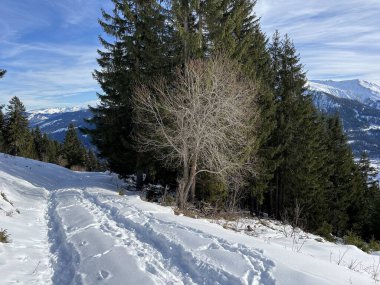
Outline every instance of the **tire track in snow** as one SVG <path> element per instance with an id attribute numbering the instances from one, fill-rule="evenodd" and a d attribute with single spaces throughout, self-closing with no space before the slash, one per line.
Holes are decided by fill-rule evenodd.
<path id="1" fill-rule="evenodd" d="M 50 245 L 51 258 L 51 262 L 53 270 L 52 283 L 55 284 L 82 284 L 81 277 L 76 274 L 76 266 L 79 262 L 80 258 L 78 253 L 72 244 L 68 242 L 65 229 L 62 224 L 62 220 L 57 211 L 57 206 L 58 204 L 56 195 L 58 190 L 50 193 L 48 199 L 48 210 L 46 216 L 48 223 L 48 237 Z"/>
<path id="2" fill-rule="evenodd" d="M 114 220 L 110 219 L 110 215 L 105 214 L 97 205 L 84 197 L 83 192 L 79 192 L 77 197 L 83 207 L 96 218 L 98 223 L 100 223 L 100 230 L 105 234 L 112 237 L 116 242 L 114 243 L 118 246 L 127 247 L 129 252 L 138 258 L 140 267 L 142 267 L 142 270 L 150 273 L 153 275 L 156 284 L 182 284 L 181 279 L 184 278 L 178 270 L 174 270 L 174 272 L 168 271 L 165 267 L 165 261 L 159 251 L 149 245 L 142 242 L 138 239 L 133 231 L 127 231 Z"/>
<path id="3" fill-rule="evenodd" d="M 114 220 L 117 226 L 123 228 L 128 231 L 132 231 L 139 240 L 157 249 L 166 260 L 165 267 L 169 270 L 177 265 L 181 268 L 185 283 L 210 284 L 266 284 L 271 285 L 276 283 L 271 274 L 274 263 L 268 259 L 264 257 L 262 251 L 254 250 L 245 246 L 240 244 L 232 245 L 225 240 L 205 233 L 196 229 L 169 222 L 165 222 L 143 212 L 133 206 L 129 209 L 134 211 L 137 218 L 146 217 L 143 223 L 133 221 L 131 216 L 125 216 L 120 213 L 118 208 L 100 200 L 96 195 L 92 195 L 84 190 L 84 197 L 91 203 L 104 213 L 110 220 Z M 216 264 L 211 264 L 207 256 L 196 254 L 182 245 L 180 240 L 174 240 L 172 236 L 168 237 L 167 233 L 159 232 L 152 226 L 153 224 L 157 227 L 164 226 L 171 226 L 179 229 L 186 230 L 189 234 L 193 234 L 204 239 L 213 240 L 209 247 L 220 248 L 227 252 L 237 254 L 246 260 L 246 264 L 251 268 L 244 276 L 236 276 L 226 271 L 223 267 Z"/>

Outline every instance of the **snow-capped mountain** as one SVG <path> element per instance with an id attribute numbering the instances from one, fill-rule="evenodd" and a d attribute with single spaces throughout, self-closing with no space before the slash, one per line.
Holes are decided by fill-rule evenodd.
<path id="1" fill-rule="evenodd" d="M 358 101 L 362 103 L 376 108 L 380 108 L 380 86 L 370 82 L 362 80 L 354 79 L 356 80 L 336 81 L 330 81 L 332 80 L 324 81 L 316 80 L 310 81 L 310 85 L 311 89 L 326 93 L 340 98 Z"/>
<path id="2" fill-rule="evenodd" d="M 342 119 L 344 128 L 348 136 L 351 145 L 355 154 L 358 155 L 364 151 L 368 151 L 372 159 L 380 159 L 380 86 L 369 82 L 360 80 L 334 81 L 310 81 L 309 85 L 313 93 L 314 102 L 317 108 L 323 112 L 333 115 L 338 113 Z"/>
<path id="3" fill-rule="evenodd" d="M 76 128 L 85 127 L 90 127 L 89 124 L 84 121 L 84 119 L 91 118 L 92 114 L 88 108 L 76 107 L 70 108 L 55 108 L 35 110 L 27 112 L 30 127 L 34 128 L 38 126 L 43 133 L 47 133 L 50 137 L 58 141 L 63 142 L 67 130 L 68 124 L 73 123 Z M 91 146 L 88 136 L 78 132 L 79 137 L 86 146 Z"/>

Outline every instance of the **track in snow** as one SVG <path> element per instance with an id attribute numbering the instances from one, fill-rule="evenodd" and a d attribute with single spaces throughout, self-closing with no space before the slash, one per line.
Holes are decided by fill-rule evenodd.
<path id="1" fill-rule="evenodd" d="M 55 257 L 53 284 L 92 284 L 98 281 L 107 281 L 111 284 L 126 284 L 121 283 L 125 275 L 132 274 L 140 275 L 144 284 L 275 284 L 270 272 L 274 264 L 263 256 L 262 252 L 237 244 L 231 244 L 224 240 L 191 228 L 162 220 L 133 206 L 123 204 L 124 199 L 115 195 L 101 195 L 102 189 L 95 189 L 75 188 L 55 190 L 51 195 L 49 211 L 50 221 L 50 235 L 52 242 L 52 252 Z M 135 273 L 128 269 L 124 271 L 115 264 L 102 264 L 102 258 L 116 252 L 120 260 L 129 260 L 134 265 Z M 92 263 L 95 269 L 92 276 L 84 274 Z M 104 247 L 91 248 L 92 245 L 103 243 Z M 231 259 L 235 264 L 230 271 Z"/>

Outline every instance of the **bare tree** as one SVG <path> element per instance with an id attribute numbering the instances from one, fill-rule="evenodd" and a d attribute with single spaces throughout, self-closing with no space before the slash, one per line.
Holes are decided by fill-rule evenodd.
<path id="1" fill-rule="evenodd" d="M 178 179 L 177 200 L 179 208 L 183 208 L 187 201 L 190 189 L 196 175 L 202 172 L 207 172 L 219 175 L 225 179 L 232 174 L 252 170 L 252 150 L 256 142 L 257 108 L 255 103 L 256 91 L 254 84 L 244 78 L 240 72 L 238 64 L 222 56 L 218 56 L 207 60 L 194 60 L 187 63 L 183 70 L 177 71 L 174 83 L 170 84 L 162 80 L 155 82 L 150 86 L 142 86 L 136 89 L 134 103 L 135 116 L 138 130 L 135 135 L 136 143 L 141 151 L 155 151 L 157 157 L 169 166 L 179 168 L 183 171 Z"/>

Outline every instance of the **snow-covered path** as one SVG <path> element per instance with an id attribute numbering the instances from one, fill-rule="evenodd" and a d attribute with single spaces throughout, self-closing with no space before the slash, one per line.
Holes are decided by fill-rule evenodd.
<path id="1" fill-rule="evenodd" d="M 20 158 L 6 157 L 0 154 L 0 188 L 14 204 L 13 206 L 0 203 L 1 208 L 10 211 L 14 208 L 20 209 L 20 214 L 15 213 L 11 216 L 0 215 L 0 227 L 8 229 L 13 243 L 0 244 L 0 284 L 140 284 L 340 284 L 372 284 L 368 275 L 364 275 L 333 264 L 288 250 L 280 244 L 272 244 L 245 234 L 224 229 L 219 225 L 199 220 L 174 215 L 171 209 L 142 201 L 137 194 L 129 193 L 125 196 L 118 196 L 116 189 L 116 177 L 102 173 L 78 173 L 53 165 Z"/>

